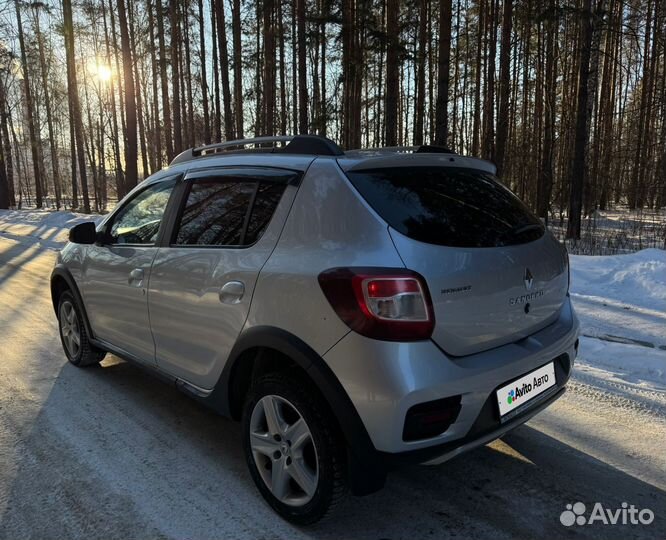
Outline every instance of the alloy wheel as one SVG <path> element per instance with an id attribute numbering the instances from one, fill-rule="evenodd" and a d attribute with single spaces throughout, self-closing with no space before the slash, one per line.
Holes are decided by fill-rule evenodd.
<path id="1" fill-rule="evenodd" d="M 312 500 L 318 486 L 319 476 L 318 458 L 312 435 L 304 418 L 290 402 L 278 395 L 266 395 L 255 404 L 250 421 L 250 445 L 255 464 L 266 486 L 279 501 L 290 506 L 303 506 Z"/>
<path id="2" fill-rule="evenodd" d="M 65 301 L 61 304 L 60 311 L 60 326 L 63 342 L 71 359 L 77 358 L 81 348 L 81 339 L 80 328 L 77 314 L 73 304 L 69 301 Z"/>

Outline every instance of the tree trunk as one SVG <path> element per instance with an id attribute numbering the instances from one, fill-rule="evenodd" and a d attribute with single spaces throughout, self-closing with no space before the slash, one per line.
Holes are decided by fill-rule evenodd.
<path id="1" fill-rule="evenodd" d="M 230 83 L 229 78 L 229 66 L 224 3 L 223 0 L 218 0 L 216 12 L 216 17 L 219 59 L 219 66 L 221 77 L 223 99 L 225 136 L 226 140 L 232 140 L 234 137 L 234 119 L 232 115 Z"/>
<path id="2" fill-rule="evenodd" d="M 207 73 L 206 64 L 207 60 L 206 55 L 206 46 L 203 1 L 204 0 L 198 0 L 198 8 L 200 48 L 201 80 L 202 101 L 204 125 L 204 144 L 211 144 L 211 133 L 208 94 Z"/>
<path id="3" fill-rule="evenodd" d="M 173 145 L 172 124 L 167 71 L 166 49 L 164 35 L 165 35 L 163 22 L 164 16 L 164 9 L 162 4 L 162 0 L 156 0 L 156 8 L 157 31 L 160 54 L 159 55 L 160 84 L 161 88 L 162 108 L 164 123 L 164 138 L 167 157 L 167 161 L 171 161 L 175 157 L 175 153 Z"/>
<path id="4" fill-rule="evenodd" d="M 112 129 L 111 138 L 114 155 L 116 171 L 116 190 L 117 198 L 120 199 L 121 195 L 125 192 L 124 183 L 124 170 L 122 166 L 119 138 L 119 130 L 117 118 L 117 110 L 115 96 L 115 85 L 112 77 L 109 82 L 109 87 Z M 106 14 L 106 4 L 103 4 L 103 23 L 105 39 L 106 62 L 111 66 L 111 56 Z"/>
<path id="5" fill-rule="evenodd" d="M 11 147 L 11 142 L 8 125 L 9 113 L 7 106 L 4 82 L 0 81 L 0 152 L 3 158 L 3 169 L 5 173 L 8 201 L 8 206 L 15 206 L 16 202 L 14 184 L 13 161 Z"/>
<path id="6" fill-rule="evenodd" d="M 278 0 L 277 7 L 277 19 L 279 38 L 280 78 L 280 134 L 287 134 L 287 118 L 288 114 L 287 95 L 287 85 L 286 81 L 287 67 L 285 57 L 285 28 L 283 14 L 283 2 Z"/>
<path id="7" fill-rule="evenodd" d="M 660 93 L 659 98 L 662 104 L 661 119 L 661 129 L 659 137 L 659 153 L 656 172 L 657 194 L 656 208 L 661 208 L 666 206 L 666 69 L 662 69 L 662 73 L 660 83 Z M 666 3 L 662 2 L 659 9 L 659 17 L 662 21 L 666 21 Z M 666 237 L 663 238 L 663 248 L 666 248 Z M 666 54 L 666 45 L 664 45 L 664 51 Z"/>
<path id="8" fill-rule="evenodd" d="M 483 62 L 483 48 L 485 28 L 485 10 L 486 0 L 479 0 L 479 11 L 477 33 L 475 72 L 474 105 L 474 112 L 472 132 L 472 156 L 479 156 L 481 126 L 481 95 Z"/>
<path id="9" fill-rule="evenodd" d="M 416 59 L 416 101 L 414 127 L 413 139 L 415 145 L 422 145 L 424 140 L 425 89 L 425 71 L 426 57 L 428 8 L 429 0 L 419 0 L 418 48 Z"/>
<path id="10" fill-rule="evenodd" d="M 4 117 L 4 88 L 2 82 L 0 82 L 0 121 L 3 125 L 3 129 L 0 129 L 0 209 L 9 209 L 11 204 L 10 197 L 10 192 L 6 166 L 5 153 L 7 147 L 4 140 L 4 125 L 6 121 Z"/>
<path id="11" fill-rule="evenodd" d="M 88 192 L 87 174 L 85 160 L 84 133 L 78 91 L 78 86 L 74 53 L 74 41 L 72 17 L 71 0 L 63 0 L 63 23 L 67 63 L 68 81 L 68 91 L 70 111 L 70 116 L 73 128 L 74 137 L 78 159 L 78 166 L 81 184 L 81 189 L 83 200 L 85 213 L 90 213 L 91 209 Z M 73 176 L 73 198 L 76 203 L 76 185 L 75 176 Z M 72 154 L 74 157 L 74 149 L 72 149 Z M 75 175 L 74 168 L 73 166 L 73 175 Z"/>
<path id="12" fill-rule="evenodd" d="M 276 76 L 275 55 L 274 4 L 274 0 L 263 0 L 264 61 L 263 64 L 264 70 L 263 83 L 264 115 L 263 125 L 265 135 L 275 135 L 275 80 Z"/>
<path id="13" fill-rule="evenodd" d="M 38 4 L 35 4 L 35 31 L 37 39 L 38 47 L 40 68 L 44 95 L 44 102 L 46 111 L 52 171 L 53 177 L 53 181 L 56 203 L 56 208 L 59 210 L 61 206 L 61 187 L 60 170 L 58 156 L 58 152 L 55 137 L 51 98 L 48 84 L 49 80 L 43 41 L 43 35 L 41 31 L 39 19 Z"/>
<path id="14" fill-rule="evenodd" d="M 545 82 L 545 89 L 544 94 L 545 98 L 544 147 L 541 166 L 541 173 L 537 181 L 537 203 L 536 207 L 537 215 L 546 220 L 548 219 L 548 211 L 552 192 L 553 180 L 555 123 L 556 117 L 555 111 L 556 103 L 556 68 L 555 45 L 557 38 L 558 19 L 554 10 L 555 2 L 550 0 L 551 13 L 550 18 L 547 22 Z"/>
<path id="15" fill-rule="evenodd" d="M 211 18 L 212 40 L 213 76 L 214 76 L 213 83 L 213 122 L 212 120 L 213 140 L 218 143 L 222 140 L 221 129 L 222 122 L 221 117 L 220 86 L 219 88 L 219 58 L 217 46 L 216 4 L 215 0 L 211 0 Z"/>
<path id="16" fill-rule="evenodd" d="M 573 164 L 570 173 L 569 217 L 566 236 L 568 238 L 579 239 L 581 231 L 581 219 L 583 190 L 587 179 L 587 170 L 586 163 L 589 138 L 588 125 L 588 97 L 589 93 L 588 84 L 590 73 L 590 56 L 593 34 L 591 0 L 584 0 L 580 23 L 580 37 L 579 41 L 580 53 L 580 58 L 578 78 L 578 91 Z"/>
<path id="17" fill-rule="evenodd" d="M 489 18 L 487 22 L 488 30 L 488 53 L 486 71 L 486 93 L 485 97 L 483 121 L 484 127 L 483 132 L 482 155 L 484 159 L 490 160 L 494 160 L 494 143 L 495 139 L 494 135 L 495 115 L 495 80 L 497 24 L 497 0 L 489 0 L 490 6 Z"/>
<path id="18" fill-rule="evenodd" d="M 185 50 L 184 61 L 185 70 L 183 74 L 185 78 L 186 98 L 183 105 L 186 105 L 187 115 L 184 117 L 187 118 L 186 132 L 187 136 L 187 147 L 192 148 L 196 146 L 195 139 L 194 106 L 194 101 L 192 83 L 192 74 L 191 65 L 192 67 L 190 48 L 190 31 L 189 16 L 187 12 L 187 8 L 185 8 L 185 22 L 184 26 L 185 32 L 184 40 L 182 44 Z"/>
<path id="19" fill-rule="evenodd" d="M 173 110 L 173 138 L 174 144 L 173 152 L 176 156 L 183 151 L 182 128 L 181 96 L 180 81 L 181 80 L 180 71 L 179 45 L 180 41 L 180 13 L 177 0 L 170 0 L 171 40 L 170 46 L 171 50 L 172 84 Z"/>
<path id="20" fill-rule="evenodd" d="M 234 66 L 234 99 L 236 136 L 240 139 L 244 138 L 244 122 L 243 99 L 242 72 L 241 9 L 241 4 L 240 0 L 233 0 L 232 15 L 232 19 Z M 284 39 L 281 33 L 281 42 Z M 280 17 L 280 25 L 283 21 Z"/>
<path id="21" fill-rule="evenodd" d="M 296 16 L 297 20 L 298 52 L 298 66 L 299 118 L 299 133 L 304 134 L 308 133 L 309 128 L 308 117 L 308 95 L 307 91 L 306 50 L 305 20 L 306 14 L 306 9 L 305 0 L 295 0 L 297 3 Z"/>
<path id="22" fill-rule="evenodd" d="M 299 116 L 298 115 L 298 72 L 296 59 L 298 55 L 297 32 L 297 4 L 298 0 L 291 0 L 291 49 L 292 95 L 292 133 L 296 134 L 298 131 Z"/>
<path id="23" fill-rule="evenodd" d="M 149 173 L 148 156 L 146 138 L 147 140 L 142 103 L 142 96 L 138 66 L 132 61 L 131 65 L 134 83 L 135 95 L 135 109 L 141 154 L 142 162 L 142 176 L 144 177 Z M 132 4 L 127 4 L 128 12 L 128 22 L 129 49 L 131 57 L 133 56 L 132 51 L 137 51 L 134 28 L 134 21 Z M 123 63 L 126 63 L 124 58 Z"/>
<path id="24" fill-rule="evenodd" d="M 451 0 L 440 0 L 439 4 L 440 8 L 439 23 L 439 50 L 437 84 L 437 99 L 435 115 L 435 144 L 443 146 L 448 146 L 448 106 L 450 66 L 451 30 L 452 8 L 452 4 Z"/>
<path id="25" fill-rule="evenodd" d="M 40 167 L 40 153 L 37 138 L 39 134 L 36 132 L 35 123 L 33 98 L 30 83 L 31 78 L 28 66 L 20 5 L 18 0 L 14 0 L 16 15 L 17 30 L 20 48 L 21 66 L 23 74 L 23 82 L 24 96 L 30 143 L 35 187 L 36 207 L 41 208 L 43 204 L 43 185 L 41 173 L 44 167 Z"/>
<path id="26" fill-rule="evenodd" d="M 4 147 L 5 149 L 2 133 L 0 130 L 0 209 L 9 209 L 10 205 L 9 188 L 7 175 L 6 170 L 4 154 Z"/>
<path id="27" fill-rule="evenodd" d="M 134 80 L 132 60 L 132 56 L 125 3 L 125 0 L 118 0 L 118 10 L 121 39 L 121 44 L 123 63 L 123 76 L 125 92 L 125 109 L 126 127 L 125 142 L 126 174 L 125 189 L 128 191 L 138 184 L 138 170 L 137 161 L 138 157 L 137 138 L 137 117 Z"/>
<path id="28" fill-rule="evenodd" d="M 500 56 L 500 77 L 499 86 L 500 102 L 498 114 L 496 142 L 495 162 L 497 169 L 497 176 L 502 178 L 508 133 L 509 121 L 510 83 L 510 61 L 511 45 L 512 23 L 513 15 L 512 10 L 513 2 L 509 0 L 504 0 L 503 5 L 503 17 Z"/>
<path id="29" fill-rule="evenodd" d="M 153 0 L 147 0 L 148 21 L 149 25 L 152 90 L 153 130 L 152 136 L 153 142 L 153 159 L 151 163 L 151 172 L 155 172 L 162 168 L 163 163 L 162 144 L 162 131 L 159 110 L 159 91 L 158 87 L 160 79 L 160 66 L 156 55 L 155 38 L 155 17 L 153 7 Z M 208 111 L 204 93 L 204 97 L 205 113 Z M 205 81 L 201 84 L 205 85 Z"/>
<path id="30" fill-rule="evenodd" d="M 635 101 L 638 103 L 638 125 L 636 133 L 636 141 L 634 161 L 633 165 L 629 195 L 629 204 L 631 208 L 642 208 L 644 204 L 645 188 L 642 181 L 644 165 L 643 158 L 645 146 L 650 143 L 646 141 L 647 138 L 646 127 L 648 123 L 648 113 L 650 97 L 651 82 L 650 78 L 651 74 L 648 66 L 648 62 L 652 52 L 651 48 L 652 8 L 653 2 L 649 0 L 647 7 L 646 27 L 643 51 L 643 65 L 642 82 L 640 86 L 640 98 Z"/>
<path id="31" fill-rule="evenodd" d="M 326 82 L 327 42 L 327 30 L 326 21 L 329 15 L 328 10 L 328 6 L 326 0 L 321 0 L 321 28 L 320 32 L 321 38 L 320 44 L 321 48 L 320 58 L 321 64 L 321 82 L 320 103 L 319 118 L 320 122 L 319 135 L 325 137 L 327 132 L 327 99 Z"/>
<path id="32" fill-rule="evenodd" d="M 399 46 L 399 32 L 398 28 L 399 8 L 399 0 L 386 0 L 386 32 L 385 37 L 387 45 L 386 62 L 386 85 L 385 108 L 384 114 L 385 122 L 385 142 L 386 146 L 396 146 L 398 142 L 397 130 L 398 118 L 399 70 L 398 50 Z"/>

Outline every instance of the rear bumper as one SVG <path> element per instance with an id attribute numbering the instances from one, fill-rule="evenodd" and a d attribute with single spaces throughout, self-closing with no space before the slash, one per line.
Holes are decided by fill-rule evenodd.
<path id="1" fill-rule="evenodd" d="M 523 340 L 467 357 L 448 357 L 431 341 L 400 343 L 373 340 L 351 332 L 323 356 L 341 383 L 356 409 L 379 456 L 389 464 L 395 462 L 441 462 L 477 445 L 485 444 L 525 421 L 559 397 L 569 377 L 576 351 L 579 324 L 568 298 L 554 323 Z M 556 361 L 556 386 L 526 404 L 524 408 L 508 422 L 500 422 L 495 390 L 507 382 L 541 366 L 552 360 Z M 454 395 L 462 395 L 461 410 L 455 422 L 441 435 L 424 440 L 406 442 L 401 439 L 407 410 L 414 405 Z"/>
<path id="2" fill-rule="evenodd" d="M 438 465 L 460 454 L 489 443 L 497 439 L 506 433 L 521 425 L 538 413 L 549 406 L 563 395 L 566 389 L 563 385 L 547 393 L 544 397 L 540 396 L 523 412 L 505 423 L 479 423 L 478 429 L 472 429 L 470 433 L 461 439 L 435 446 L 396 454 L 380 453 L 388 469 L 402 464 L 419 463 L 427 465 Z"/>

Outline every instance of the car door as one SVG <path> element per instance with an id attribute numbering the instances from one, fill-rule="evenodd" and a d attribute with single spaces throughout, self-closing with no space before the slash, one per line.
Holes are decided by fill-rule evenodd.
<path id="1" fill-rule="evenodd" d="M 148 296 L 150 317 L 158 367 L 202 389 L 211 389 L 219 377 L 225 362 L 246 320 L 257 276 L 275 246 L 296 190 L 292 183 L 300 176 L 297 172 L 268 168 L 219 168 L 186 175 L 182 206 L 171 233 L 169 246 L 159 248 L 152 267 Z"/>
<path id="2" fill-rule="evenodd" d="M 147 299 L 147 290 L 151 266 L 157 250 L 156 246 L 168 201 L 178 177 L 174 177 L 150 185 L 140 190 L 120 207 L 102 226 L 104 241 L 89 246 L 82 268 L 82 286 L 85 305 L 95 336 L 143 362 L 154 364 L 154 348 L 148 316 Z"/>

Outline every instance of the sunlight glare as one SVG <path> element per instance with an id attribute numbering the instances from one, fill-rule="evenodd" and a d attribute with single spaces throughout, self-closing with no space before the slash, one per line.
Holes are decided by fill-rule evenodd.
<path id="1" fill-rule="evenodd" d="M 97 81 L 104 84 L 109 82 L 113 76 L 113 71 L 110 66 L 98 61 L 94 63 L 90 66 L 90 71 Z"/>

